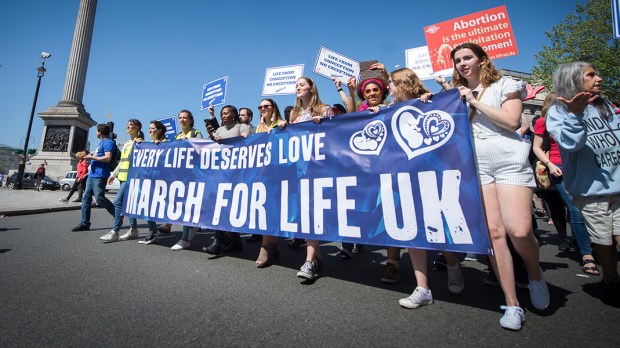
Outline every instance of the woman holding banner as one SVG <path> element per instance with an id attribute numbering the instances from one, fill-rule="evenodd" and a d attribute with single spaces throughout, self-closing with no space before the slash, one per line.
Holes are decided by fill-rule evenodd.
<path id="1" fill-rule="evenodd" d="M 433 94 L 427 89 L 426 89 L 414 71 L 408 68 L 401 68 L 390 73 L 389 92 L 395 103 L 417 98 L 424 102 L 428 101 Z M 427 254 L 426 250 L 409 248 L 408 251 L 414 270 L 417 286 L 411 296 L 399 300 L 399 304 L 406 308 L 415 308 L 433 303 L 432 294 L 428 286 L 427 267 Z M 453 253 L 444 252 L 443 254 L 446 258 L 448 272 L 448 288 L 451 293 L 457 294 L 463 291 L 464 286 L 464 282 L 459 263 Z M 387 263 L 380 281 L 387 283 L 396 283 L 400 278 L 399 268 L 400 248 L 387 247 Z M 379 62 L 371 66 L 371 69 L 385 70 L 385 66 Z"/>
<path id="2" fill-rule="evenodd" d="M 130 119 L 126 126 L 126 132 L 131 138 L 123 145 L 120 156 L 120 161 L 115 169 L 111 174 L 107 180 L 108 184 L 112 183 L 114 179 L 118 179 L 120 185 L 114 203 L 114 220 L 112 230 L 99 239 L 106 243 L 134 239 L 138 238 L 139 233 L 138 231 L 136 218 L 129 218 L 130 229 L 124 234 L 119 236 L 120 229 L 122 226 L 123 220 L 122 209 L 124 194 L 128 186 L 127 185 L 128 172 L 130 167 L 130 159 L 133 147 L 134 141 L 143 139 L 144 135 L 141 129 L 142 125 L 140 121 L 136 119 Z"/>
<path id="3" fill-rule="evenodd" d="M 256 130 L 256 133 L 265 132 L 270 132 L 270 130 L 280 125 L 284 125 L 286 121 L 282 117 L 278 107 L 276 103 L 273 99 L 269 98 L 264 98 L 260 103 L 258 107 L 260 114 L 260 118 L 259 125 Z"/>
<path id="4" fill-rule="evenodd" d="M 162 122 L 155 120 L 150 122 L 148 131 L 150 136 L 153 143 L 158 144 L 162 142 L 168 141 L 165 134 L 166 132 L 166 126 Z M 149 220 L 147 223 L 149 231 L 149 234 L 142 239 L 137 242 L 140 244 L 146 244 L 144 245 L 154 244 L 159 234 L 159 230 L 157 229 L 155 221 Z"/>
<path id="5" fill-rule="evenodd" d="M 382 77 L 375 77 L 364 79 L 358 84 L 355 79 L 356 78 L 351 77 L 348 82 L 348 86 L 350 90 L 355 91 L 356 89 L 359 105 L 357 111 L 369 110 L 376 113 L 382 107 L 387 106 L 386 101 L 388 94 L 388 89 L 387 72 L 386 74 L 385 79 Z"/>
<path id="6" fill-rule="evenodd" d="M 387 106 L 386 101 L 388 94 L 388 76 L 385 68 L 377 69 L 378 64 L 374 64 L 372 69 L 381 71 L 378 73 L 367 74 L 371 76 L 361 80 L 361 83 L 358 84 L 355 77 L 348 78 L 347 86 L 351 97 L 345 97 L 341 87 L 340 79 L 333 79 L 335 85 L 340 95 L 343 102 L 347 107 L 347 111 L 352 112 L 356 110 L 361 111 L 368 110 L 372 112 L 378 112 L 381 107 Z M 339 253 L 341 259 L 346 260 L 350 259 L 353 254 L 353 249 L 357 246 L 352 243 L 342 243 Z"/>
<path id="7" fill-rule="evenodd" d="M 484 206 L 492 245 L 495 255 L 491 257 L 491 262 L 503 290 L 507 306 L 501 306 L 506 311 L 500 321 L 501 327 L 512 330 L 520 330 L 524 319 L 524 312 L 520 306 L 516 295 L 513 262 L 507 243 L 507 238 L 511 239 L 515 248 L 525 262 L 529 276 L 529 290 L 531 302 L 536 309 L 542 310 L 548 307 L 550 298 L 546 282 L 539 264 L 539 247 L 531 226 L 531 215 L 532 189 L 536 186 L 532 169 L 528 161 L 531 143 L 521 138 L 515 131 L 521 126 L 522 99 L 526 94 L 522 84 L 509 78 L 502 78 L 485 52 L 479 45 L 469 42 L 456 46 L 450 54 L 454 64 L 453 85 L 458 88 L 461 98 L 468 103 Z"/>
<path id="8" fill-rule="evenodd" d="M 181 127 L 181 131 L 175 136 L 175 140 L 184 140 L 194 138 L 203 138 L 203 137 L 200 131 L 194 128 L 194 118 L 192 114 L 189 110 L 181 110 L 178 115 L 179 123 Z M 191 240 L 194 236 L 196 232 L 200 230 L 200 228 L 196 227 L 183 226 L 183 231 L 182 238 L 174 245 L 170 248 L 174 251 L 189 249 Z M 165 224 L 158 229 L 160 233 L 168 234 L 171 230 L 171 224 Z"/>
<path id="9" fill-rule="evenodd" d="M 239 114 L 237 108 L 232 105 L 225 105 L 221 110 L 220 114 L 221 126 L 215 130 L 211 125 L 206 126 L 210 137 L 213 141 L 220 143 L 224 139 L 237 137 L 241 136 L 246 139 L 250 131 L 248 125 L 239 122 Z M 224 251 L 229 252 L 242 251 L 243 247 L 239 233 L 232 232 L 228 232 L 217 230 L 215 232 L 214 241 L 210 246 L 201 248 L 203 251 L 211 255 L 218 256 Z M 214 109 L 211 105 L 210 112 Z"/>
<path id="10" fill-rule="evenodd" d="M 272 98 L 266 98 L 260 101 L 258 108 L 260 115 L 260 121 L 255 133 L 268 132 L 272 129 L 281 125 L 285 125 L 286 121 L 282 117 L 277 104 Z M 258 268 L 266 267 L 273 263 L 273 261 L 279 259 L 279 253 L 278 238 L 274 236 L 263 235 L 262 242 L 258 257 L 255 263 Z"/>
<path id="11" fill-rule="evenodd" d="M 311 121 L 317 124 L 321 123 L 324 118 L 334 116 L 332 108 L 321 101 L 315 82 L 311 79 L 307 77 L 300 77 L 296 83 L 296 95 L 297 97 L 294 108 L 290 113 L 291 124 L 295 123 Z M 322 270 L 322 264 L 319 240 L 307 240 L 307 254 L 305 262 L 297 273 L 297 277 L 312 280 L 318 277 L 318 272 Z"/>

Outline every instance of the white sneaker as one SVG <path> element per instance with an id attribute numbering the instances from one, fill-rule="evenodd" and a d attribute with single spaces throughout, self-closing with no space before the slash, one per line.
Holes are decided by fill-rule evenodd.
<path id="1" fill-rule="evenodd" d="M 181 239 L 176 244 L 171 247 L 171 250 L 176 251 L 185 249 L 189 249 L 190 245 L 190 243 L 189 241 L 185 241 Z"/>
<path id="2" fill-rule="evenodd" d="M 501 306 L 500 308 L 505 310 L 504 314 L 500 320 L 500 326 L 503 328 L 516 331 L 520 330 L 524 321 L 524 313 L 523 309 L 517 306 Z"/>
<path id="3" fill-rule="evenodd" d="M 139 235 L 139 232 L 137 228 L 131 228 L 124 234 L 119 237 L 119 240 L 124 241 L 132 239 L 137 239 Z"/>
<path id="4" fill-rule="evenodd" d="M 536 281 L 529 279 L 528 290 L 529 288 L 530 298 L 531 302 L 534 307 L 539 310 L 543 310 L 547 308 L 550 302 L 550 296 L 546 282 L 543 276 L 540 280 Z M 540 270 L 541 274 L 542 276 L 542 270 Z"/>
<path id="5" fill-rule="evenodd" d="M 464 281 L 460 265 L 458 262 L 455 267 L 447 266 L 448 280 L 448 288 L 450 292 L 454 294 L 458 294 L 462 292 L 464 288 Z"/>
<path id="6" fill-rule="evenodd" d="M 399 300 L 400 305 L 405 308 L 414 309 L 424 305 L 428 305 L 433 304 L 432 292 L 428 289 L 423 288 L 418 286 L 410 296 Z"/>
<path id="7" fill-rule="evenodd" d="M 119 240 L 119 236 L 117 231 L 112 230 L 99 239 L 105 243 L 115 242 Z"/>

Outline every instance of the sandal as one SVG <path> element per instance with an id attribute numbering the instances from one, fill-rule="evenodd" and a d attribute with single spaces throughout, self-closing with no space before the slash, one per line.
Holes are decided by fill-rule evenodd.
<path id="1" fill-rule="evenodd" d="M 264 268 L 270 265 L 273 257 L 273 253 L 271 245 L 263 245 L 260 249 L 258 258 L 257 259 L 255 263 L 257 268 Z"/>
<path id="2" fill-rule="evenodd" d="M 581 261 L 582 270 L 585 274 L 597 276 L 601 274 L 600 273 L 594 259 L 586 259 Z M 591 264 L 595 266 L 586 266 Z"/>

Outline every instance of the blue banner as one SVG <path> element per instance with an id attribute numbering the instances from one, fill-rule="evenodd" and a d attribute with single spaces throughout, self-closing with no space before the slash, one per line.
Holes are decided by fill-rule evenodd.
<path id="1" fill-rule="evenodd" d="M 215 106 L 220 105 L 225 103 L 227 82 L 228 76 L 226 76 L 203 85 L 201 104 L 201 111 L 206 109 L 210 106 Z"/>
<path id="2" fill-rule="evenodd" d="M 434 96 L 432 102 L 425 103 L 415 100 L 395 104 L 376 113 L 368 111 L 347 114 L 324 120 L 320 125 L 311 122 L 289 125 L 285 130 L 227 139 L 218 144 L 206 139 L 195 139 L 158 144 L 144 143 L 134 145 L 123 209 L 126 215 L 142 219 L 237 232 L 386 246 L 408 247 L 478 253 L 490 253 L 490 245 L 483 211 L 466 107 L 455 89 Z"/>
<path id="3" fill-rule="evenodd" d="M 177 133 L 176 126 L 176 116 L 171 116 L 171 117 L 160 119 L 159 120 L 166 128 L 166 132 L 165 134 L 167 139 L 170 141 L 174 140 Z"/>
<path id="4" fill-rule="evenodd" d="M 612 0 L 611 7 L 612 5 L 612 16 L 613 32 L 613 36 L 616 40 L 620 38 L 620 0 Z"/>

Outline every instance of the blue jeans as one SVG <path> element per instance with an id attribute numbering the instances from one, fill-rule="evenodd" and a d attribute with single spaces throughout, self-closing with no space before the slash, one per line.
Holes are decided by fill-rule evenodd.
<path id="1" fill-rule="evenodd" d="M 563 183 L 563 176 L 555 177 L 554 175 L 550 175 L 551 180 L 564 202 L 569 211 L 569 221 L 574 238 L 582 255 L 588 255 L 592 254 L 592 251 L 590 243 L 589 235 L 582 217 L 580 210 L 573 205 L 572 198 L 566 189 Z"/>
<path id="2" fill-rule="evenodd" d="M 189 241 L 190 239 L 190 231 L 192 227 L 190 226 L 183 226 L 182 235 L 182 240 Z"/>
<path id="3" fill-rule="evenodd" d="M 122 226 L 123 222 L 122 207 L 124 194 L 126 190 L 127 186 L 127 182 L 121 182 L 114 203 L 114 211 L 115 209 L 114 218 L 114 222 L 112 228 L 113 231 L 119 232 Z M 130 229 L 137 229 L 137 219 L 130 217 L 129 219 Z"/>
<path id="4" fill-rule="evenodd" d="M 90 227 L 91 207 L 92 197 L 94 196 L 98 204 L 103 207 L 113 216 L 115 215 L 114 204 L 105 197 L 105 189 L 107 178 L 95 178 L 88 176 L 86 188 L 83 194 L 81 212 L 82 210 L 82 218 L 81 223 L 86 226 Z"/>

